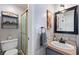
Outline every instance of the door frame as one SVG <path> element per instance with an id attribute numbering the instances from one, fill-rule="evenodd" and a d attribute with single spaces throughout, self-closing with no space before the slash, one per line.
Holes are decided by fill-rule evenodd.
<path id="1" fill-rule="evenodd" d="M 28 54 L 28 13 L 27 15 L 28 11 L 28 8 L 26 9 L 25 10 L 21 15 L 21 25 L 20 23 L 21 29 L 21 48 L 23 56 L 25 54 Z M 22 48 L 22 17 L 24 14 L 25 12 L 27 14 L 26 23 L 26 41 L 27 39 L 26 44 L 27 48 L 26 46 L 27 51 L 26 49 L 27 53 L 26 52 L 24 53 L 23 49 Z"/>

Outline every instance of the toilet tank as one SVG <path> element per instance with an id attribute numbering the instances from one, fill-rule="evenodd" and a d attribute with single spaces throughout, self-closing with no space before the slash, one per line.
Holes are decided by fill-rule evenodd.
<path id="1" fill-rule="evenodd" d="M 17 48 L 18 43 L 18 39 L 11 39 L 13 40 L 9 40 L 1 41 L 1 45 L 2 51 L 4 51 L 12 49 Z"/>

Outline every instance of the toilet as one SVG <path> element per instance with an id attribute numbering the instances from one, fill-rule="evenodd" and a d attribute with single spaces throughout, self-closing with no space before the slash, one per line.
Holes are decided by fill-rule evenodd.
<path id="1" fill-rule="evenodd" d="M 18 39 L 13 39 L 9 40 L 1 41 L 1 46 L 2 50 L 4 53 L 4 55 L 18 55 L 18 51 L 17 47 L 18 43 Z"/>

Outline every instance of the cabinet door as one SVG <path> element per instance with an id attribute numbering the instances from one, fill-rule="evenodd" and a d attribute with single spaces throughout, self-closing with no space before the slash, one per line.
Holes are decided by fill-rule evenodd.
<path id="1" fill-rule="evenodd" d="M 48 48 L 46 48 L 46 55 L 62 55 L 62 54 L 58 52 Z"/>

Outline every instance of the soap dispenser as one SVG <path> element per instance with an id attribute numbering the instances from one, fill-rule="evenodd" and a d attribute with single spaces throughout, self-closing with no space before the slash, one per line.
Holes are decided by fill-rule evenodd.
<path id="1" fill-rule="evenodd" d="M 53 41 L 57 40 L 56 39 L 56 36 L 54 35 Z"/>

